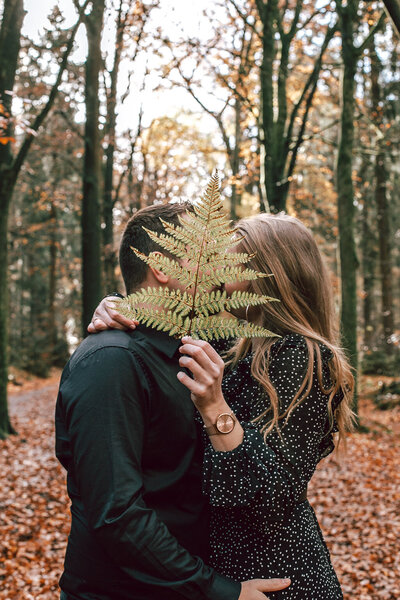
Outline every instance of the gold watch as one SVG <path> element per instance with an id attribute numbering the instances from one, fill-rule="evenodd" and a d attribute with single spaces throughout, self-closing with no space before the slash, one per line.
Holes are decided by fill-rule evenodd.
<path id="1" fill-rule="evenodd" d="M 236 416 L 232 413 L 221 413 L 217 418 L 215 424 L 208 426 L 204 426 L 205 431 L 209 436 L 216 435 L 221 435 L 228 434 L 232 432 L 235 426 L 236 422 Z"/>

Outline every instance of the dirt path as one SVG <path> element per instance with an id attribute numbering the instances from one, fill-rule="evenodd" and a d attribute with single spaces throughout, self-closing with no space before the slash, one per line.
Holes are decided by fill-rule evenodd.
<path id="1" fill-rule="evenodd" d="M 336 459 L 323 460 L 310 485 L 310 500 L 315 509 L 332 555 L 333 562 L 344 590 L 346 600 L 398 600 L 400 595 L 400 474 L 398 453 L 399 441 L 398 428 L 394 433 L 392 425 L 400 422 L 398 410 L 382 413 L 375 412 L 367 400 L 361 404 L 362 413 L 373 430 L 370 434 L 350 436 L 347 457 L 339 463 Z M 10 413 L 19 435 L 0 443 L 0 470 L 2 484 L 0 490 L 0 600 L 55 600 L 59 597 L 57 583 L 61 572 L 69 524 L 69 503 L 65 489 L 65 474 L 54 456 L 54 438 L 53 417 L 59 374 L 55 374 L 50 380 L 29 382 L 21 387 L 12 389 L 10 395 Z"/>

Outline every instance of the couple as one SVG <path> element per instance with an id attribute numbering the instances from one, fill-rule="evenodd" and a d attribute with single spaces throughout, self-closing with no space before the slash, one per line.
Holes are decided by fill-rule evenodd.
<path id="1" fill-rule="evenodd" d="M 243 288 L 280 299 L 236 316 L 264 325 L 282 337 L 238 341 L 228 352 L 229 362 L 223 377 L 224 363 L 213 345 L 189 338 L 182 341 L 124 319 L 103 302 L 90 330 L 113 326 L 131 331 L 105 331 L 85 339 L 63 371 L 56 409 L 56 455 L 67 470 L 72 521 L 61 585 L 64 600 L 237 600 L 283 599 L 300 600 L 339 600 L 343 596 L 313 511 L 307 500 L 307 485 L 319 460 L 334 450 L 333 432 L 343 433 L 350 423 L 352 378 L 348 363 L 337 345 L 329 280 L 316 245 L 307 229 L 295 218 L 262 214 L 239 222 L 238 229 L 243 238 L 236 250 L 254 254 L 248 266 L 275 276 L 226 286 L 227 292 Z M 177 283 L 139 260 L 131 250 L 132 245 L 146 254 L 159 250 L 141 227 L 161 232 L 160 217 L 175 224 L 189 206 L 182 204 L 152 206 L 137 212 L 126 226 L 120 249 L 120 266 L 128 293 L 145 286 L 174 288 Z"/>

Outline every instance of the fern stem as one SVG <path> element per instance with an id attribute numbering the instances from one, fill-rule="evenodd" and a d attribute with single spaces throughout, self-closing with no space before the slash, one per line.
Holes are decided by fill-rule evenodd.
<path id="1" fill-rule="evenodd" d="M 195 316 L 195 304 L 198 282 L 201 260 L 206 242 L 206 238 L 211 217 L 211 209 L 209 209 L 207 219 L 205 226 L 205 230 L 203 235 L 199 257 L 197 264 L 193 296 L 192 308 L 189 314 L 189 328 L 188 335 L 191 335 L 192 328 L 192 324 Z M 218 187 L 219 182 L 217 176 L 213 176 L 212 178 Z M 214 194 L 214 190 L 213 190 L 211 198 Z"/>

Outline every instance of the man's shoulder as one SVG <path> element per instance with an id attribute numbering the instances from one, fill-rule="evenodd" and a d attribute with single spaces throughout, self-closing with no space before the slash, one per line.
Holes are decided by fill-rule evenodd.
<path id="1" fill-rule="evenodd" d="M 107 330 L 96 334 L 91 334 L 84 339 L 72 355 L 68 363 L 69 370 L 71 370 L 84 360 L 91 356 L 100 352 L 105 355 L 109 356 L 114 353 L 120 355 L 126 352 L 135 355 L 135 350 L 140 353 L 141 346 L 146 343 L 146 338 L 140 332 L 136 331 Z"/>

